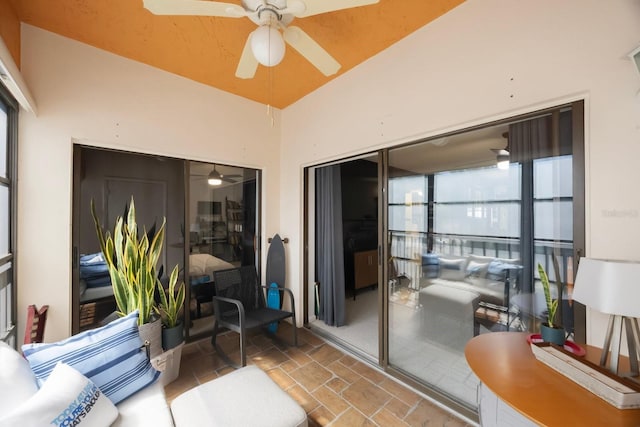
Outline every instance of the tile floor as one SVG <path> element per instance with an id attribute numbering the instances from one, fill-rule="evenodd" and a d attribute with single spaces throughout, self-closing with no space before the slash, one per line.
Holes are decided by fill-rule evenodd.
<path id="1" fill-rule="evenodd" d="M 277 332 L 284 343 L 278 343 L 265 335 L 257 334 L 250 337 L 247 343 L 248 364 L 256 365 L 262 369 L 303 407 L 307 413 L 310 427 L 319 426 L 386 426 L 438 426 L 459 427 L 472 425 L 438 406 L 418 393 L 400 384 L 382 372 L 333 347 L 306 329 L 299 329 L 297 348 L 290 347 L 291 332 L 289 324 L 282 324 Z M 224 364 L 207 338 L 183 346 L 179 377 L 164 388 L 169 402 L 181 393 L 197 385 L 226 374 L 234 369 Z M 234 360 L 239 360 L 238 334 L 229 332 L 219 337 L 219 343 Z"/>

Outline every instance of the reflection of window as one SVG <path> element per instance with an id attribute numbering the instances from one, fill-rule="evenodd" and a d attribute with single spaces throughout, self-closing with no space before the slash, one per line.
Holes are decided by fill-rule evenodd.
<path id="1" fill-rule="evenodd" d="M 16 278 L 13 266 L 13 255 L 15 251 L 15 222 L 10 214 L 16 199 L 16 187 L 13 179 L 16 175 L 15 149 L 16 143 L 18 110 L 16 101 L 0 86 L 0 219 L 0 268 L 0 338 L 12 346 L 16 346 L 16 313 L 12 310 L 15 306 L 16 292 Z"/>

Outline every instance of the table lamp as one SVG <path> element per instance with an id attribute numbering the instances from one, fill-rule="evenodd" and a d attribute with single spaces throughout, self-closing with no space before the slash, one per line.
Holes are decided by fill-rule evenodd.
<path id="1" fill-rule="evenodd" d="M 640 330 L 637 319 L 640 315 L 640 263 L 635 262 L 613 261 L 585 258 L 580 259 L 574 287 L 573 299 L 601 312 L 610 315 L 600 362 L 600 366 L 607 367 L 606 361 L 611 348 L 609 370 L 618 376 L 619 356 L 623 325 L 624 324 L 629 353 L 629 359 L 631 371 L 629 376 L 638 376 L 638 359 L 640 355 Z"/>

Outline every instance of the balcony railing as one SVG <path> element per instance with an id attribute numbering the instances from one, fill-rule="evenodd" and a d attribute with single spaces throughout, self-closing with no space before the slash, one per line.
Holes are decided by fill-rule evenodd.
<path id="1" fill-rule="evenodd" d="M 396 265 L 397 272 L 411 280 L 410 287 L 415 290 L 419 290 L 422 276 L 421 256 L 429 252 L 448 255 L 467 255 L 472 254 L 507 259 L 520 259 L 520 240 L 516 238 L 444 234 L 407 231 L 390 231 L 390 254 Z M 535 240 L 534 245 L 534 279 L 534 283 L 539 279 L 536 267 L 538 263 L 542 264 L 549 276 L 550 281 L 555 282 L 555 273 L 553 267 L 552 256 L 554 252 L 558 260 L 563 283 L 568 284 L 573 284 L 573 258 L 572 242 L 566 242 Z"/>

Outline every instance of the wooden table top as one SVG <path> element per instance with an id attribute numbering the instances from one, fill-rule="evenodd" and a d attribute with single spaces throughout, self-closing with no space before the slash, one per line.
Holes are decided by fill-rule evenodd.
<path id="1" fill-rule="evenodd" d="M 470 340 L 465 349 L 465 356 L 470 367 L 482 382 L 486 386 L 502 400 L 531 420 L 541 425 L 554 426 L 640 426 L 640 409 L 620 410 L 600 398 L 537 360 L 533 354 L 527 341 L 528 333 L 504 332 L 497 332 L 479 335 Z M 584 357 L 594 363 L 599 364 L 600 349 L 592 346 L 583 346 L 587 353 Z"/>

